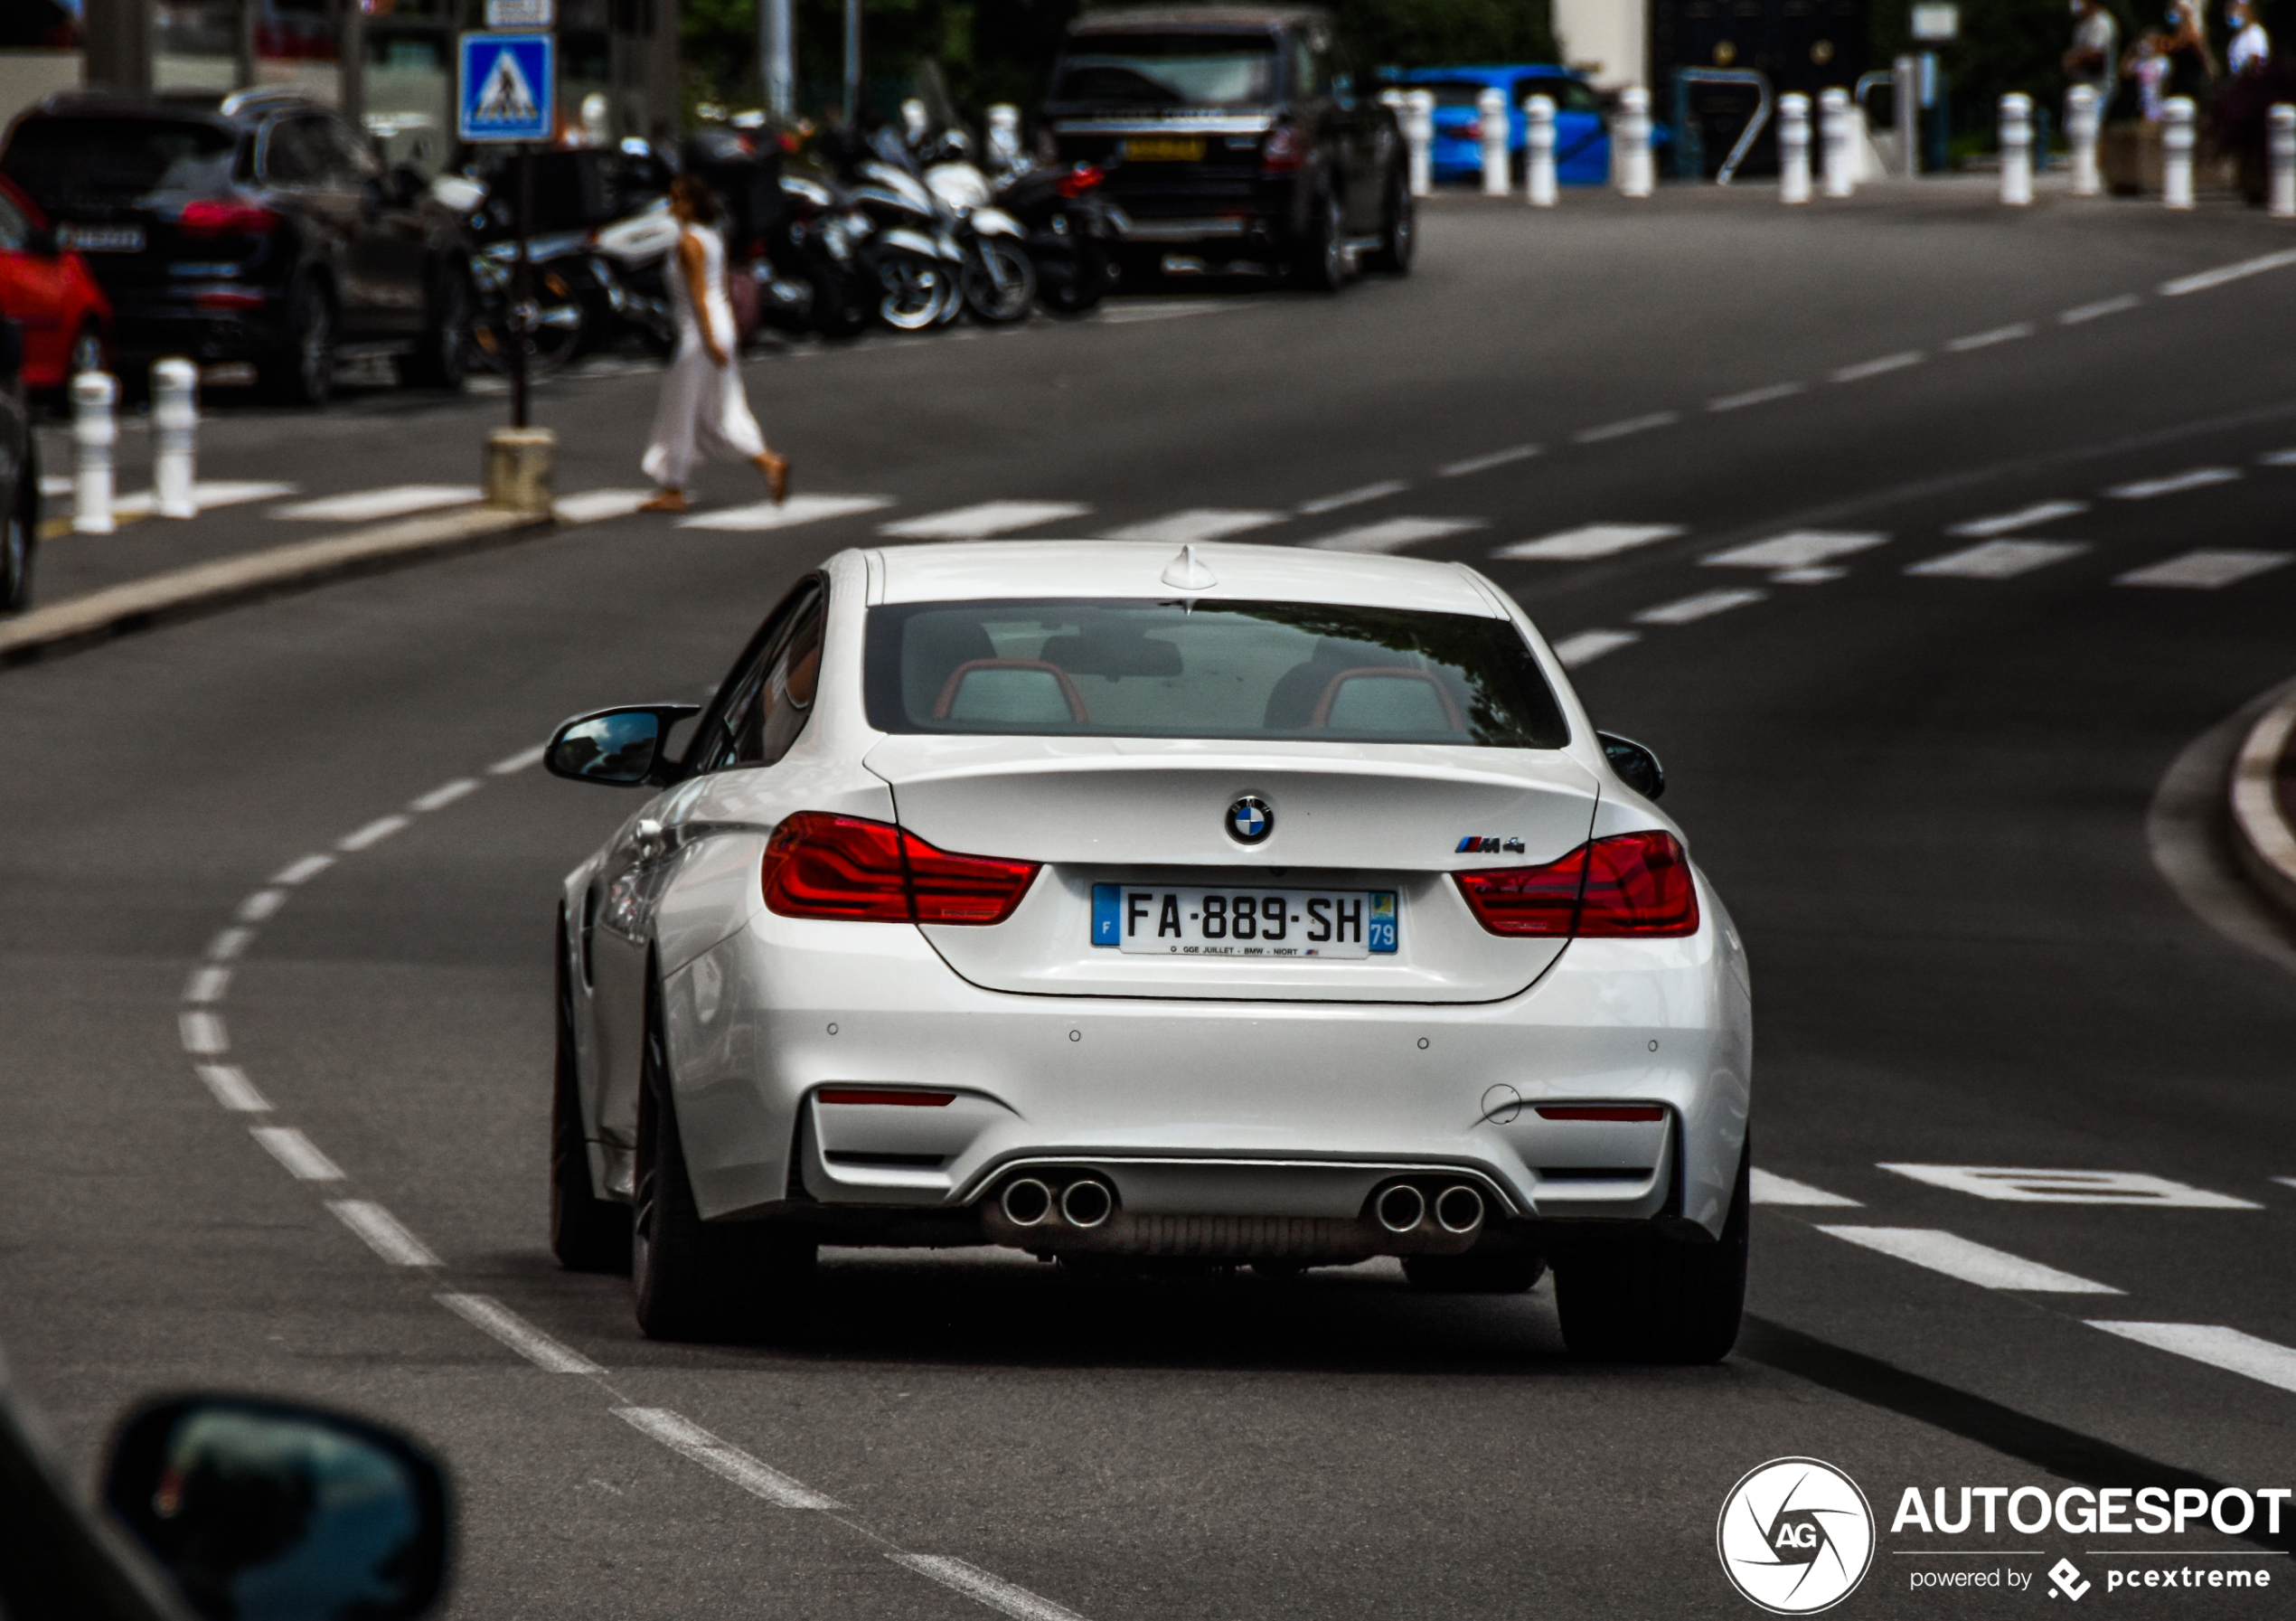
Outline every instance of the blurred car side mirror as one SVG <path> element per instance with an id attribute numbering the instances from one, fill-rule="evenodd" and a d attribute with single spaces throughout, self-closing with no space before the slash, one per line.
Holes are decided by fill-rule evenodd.
<path id="1" fill-rule="evenodd" d="M 655 785 L 668 781 L 664 751 L 670 730 L 679 721 L 700 712 L 700 705 L 657 704 L 611 709 L 569 720 L 560 727 L 544 751 L 543 765 L 551 774 L 572 780 L 621 787 Z"/>
<path id="2" fill-rule="evenodd" d="M 1597 733 L 1611 768 L 1630 788 L 1653 802 L 1661 796 L 1665 785 L 1665 774 L 1657 755 L 1646 746 L 1610 733 Z"/>
<path id="3" fill-rule="evenodd" d="M 217 1621 L 400 1621 L 427 1614 L 445 1591 L 451 1516 L 442 1471 L 421 1449 L 394 1431 L 321 1409 L 253 1398 L 201 1396 L 161 1400 L 132 1415 L 114 1446 L 102 1492 L 107 1505 L 170 1577 L 193 1613 Z"/>

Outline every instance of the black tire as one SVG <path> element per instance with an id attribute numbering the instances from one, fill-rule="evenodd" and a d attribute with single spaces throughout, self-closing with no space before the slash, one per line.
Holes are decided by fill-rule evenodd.
<path id="1" fill-rule="evenodd" d="M 840 273 L 816 274 L 812 279 L 813 295 L 810 316 L 812 328 L 823 338 L 841 340 L 855 337 L 866 327 L 871 313 L 869 302 L 851 278 Z"/>
<path id="2" fill-rule="evenodd" d="M 552 1250 L 562 1266 L 571 1271 L 612 1274 L 626 1272 L 632 1261 L 630 1207 L 597 1197 L 591 1179 L 586 1134 L 580 1109 L 575 1041 L 573 999 L 566 932 L 561 920 L 557 943 L 558 1016 L 550 1148 L 550 1222 Z"/>
<path id="3" fill-rule="evenodd" d="M 1530 1253 L 1504 1251 L 1499 1253 L 1410 1257 L 1402 1261 L 1405 1272 L 1413 1287 L 1426 1292 L 1483 1294 L 1521 1294 L 1534 1287 L 1546 1272 L 1544 1258 Z"/>
<path id="4" fill-rule="evenodd" d="M 433 309 L 419 345 L 406 365 L 406 381 L 415 386 L 458 392 L 463 388 L 470 368 L 474 300 L 466 269 L 458 265 L 446 268 L 434 292 Z"/>
<path id="5" fill-rule="evenodd" d="M 631 1267 L 636 1319 L 649 1339 L 708 1341 L 768 1334 L 789 1322 L 814 1265 L 815 1244 L 766 1223 L 716 1224 L 702 1221 L 689 1180 L 656 1014 L 650 1014 L 636 1145 L 635 1206 L 632 1226 Z"/>
<path id="6" fill-rule="evenodd" d="M 334 304 L 325 288 L 307 278 L 296 282 L 289 296 L 284 340 L 262 368 L 268 392 L 284 404 L 321 407 L 332 398 L 335 369 L 335 327 Z"/>
<path id="7" fill-rule="evenodd" d="M 1058 261 L 1049 259 L 1039 267 L 1039 299 L 1049 310 L 1064 316 L 1082 315 L 1098 305 L 1111 283 L 1110 262 L 1102 252 L 1086 249 Z"/>
<path id="8" fill-rule="evenodd" d="M 1341 202 L 1336 193 L 1328 189 L 1321 191 L 1311 204 L 1309 225 L 1301 241 L 1294 272 L 1301 287 L 1327 294 L 1337 293 L 1347 282 L 1350 266 L 1345 236 L 1345 221 Z"/>
<path id="9" fill-rule="evenodd" d="M 1588 1248 L 1557 1263 L 1557 1300 L 1563 1334 L 1572 1354 L 1590 1360 L 1685 1364 L 1710 1363 L 1723 1359 L 1736 1343 L 1743 1312 L 1748 1254 L 1749 1154 L 1742 1153 L 1732 1204 L 1718 1241 L 1709 1244 L 1648 1238 Z"/>
<path id="10" fill-rule="evenodd" d="M 1396 276 L 1408 275 L 1416 251 L 1416 202 L 1410 193 L 1407 176 L 1399 168 L 1390 177 L 1383 216 L 1380 246 L 1369 256 L 1369 267 L 1376 271 Z"/>
<path id="11" fill-rule="evenodd" d="M 0 531 L 0 613 L 18 613 L 30 605 L 40 506 L 37 466 L 28 457 L 21 471 L 18 498 Z"/>
<path id="12" fill-rule="evenodd" d="M 981 238 L 976 240 L 960 272 L 960 285 L 965 305 L 976 317 L 989 324 L 1008 324 L 1026 318 L 1038 293 L 1038 273 L 1027 252 L 1012 243 L 999 238 Z"/>

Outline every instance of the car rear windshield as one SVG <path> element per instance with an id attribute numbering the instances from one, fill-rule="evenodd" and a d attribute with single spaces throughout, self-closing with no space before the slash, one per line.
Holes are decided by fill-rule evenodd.
<path id="1" fill-rule="evenodd" d="M 888 606 L 870 610 L 866 660 L 866 702 L 871 724 L 883 732 L 1331 741 L 1555 749 L 1567 742 L 1568 730 L 1552 690 L 1515 625 L 1501 618 L 1362 607 L 1275 602 L 1112 600 L 949 601 Z"/>
<path id="2" fill-rule="evenodd" d="M 1259 104 L 1273 99 L 1277 55 L 1273 35 L 1145 33 L 1135 34 L 1091 34 L 1073 39 L 1057 67 L 1050 99 L 1055 102 L 1148 107 L 1193 106 L 1210 107 Z"/>
<path id="3" fill-rule="evenodd" d="M 238 143 L 236 134 L 207 123 L 152 118 L 31 118 L 18 125 L 0 162 L 6 174 L 51 212 L 80 205 L 130 203 L 156 192 L 210 192 L 230 185 Z"/>

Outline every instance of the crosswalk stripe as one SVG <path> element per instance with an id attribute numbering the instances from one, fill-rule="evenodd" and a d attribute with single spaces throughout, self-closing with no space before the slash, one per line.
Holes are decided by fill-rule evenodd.
<path id="1" fill-rule="evenodd" d="M 1091 509 L 1077 503 L 1016 500 L 982 503 L 881 525 L 880 532 L 890 537 L 918 540 L 955 541 L 983 539 L 1058 520 L 1080 516 Z"/>
<path id="2" fill-rule="evenodd" d="M 1539 455 L 1543 448 L 1538 445 L 1520 445 L 1449 463 L 1437 469 L 1438 476 L 1448 477 L 1463 476 L 1491 469 Z"/>
<path id="3" fill-rule="evenodd" d="M 1176 544 L 1211 542 L 1282 521 L 1287 515 L 1279 512 L 1208 508 L 1191 508 L 1107 532 L 1102 539 Z"/>
<path id="4" fill-rule="evenodd" d="M 1491 552 L 1493 560 L 1575 561 L 1604 558 L 1687 532 L 1682 525 L 1665 523 L 1597 523 L 1586 524 L 1539 537 L 1511 542 Z"/>
<path id="5" fill-rule="evenodd" d="M 1706 556 L 1702 561 L 1705 565 L 1776 570 L 1792 570 L 1808 568 L 1887 543 L 1887 533 L 1811 531 L 1793 532 Z"/>
<path id="6" fill-rule="evenodd" d="M 627 515 L 633 513 L 654 494 L 651 490 L 607 488 L 580 492 L 559 498 L 555 504 L 555 512 L 563 522 L 583 523 Z"/>
<path id="7" fill-rule="evenodd" d="M 1975 539 L 1990 538 L 2085 512 L 2089 509 L 2086 502 L 2069 500 L 2047 500 L 2015 511 L 1950 525 L 1944 532 L 1952 535 Z"/>
<path id="8" fill-rule="evenodd" d="M 193 485 L 193 504 L 201 511 L 288 496 L 298 493 L 295 484 L 260 481 L 198 481 Z M 147 490 L 127 495 L 115 502 L 112 509 L 116 516 L 146 515 L 157 511 L 158 496 L 156 491 Z"/>
<path id="9" fill-rule="evenodd" d="M 1810 1184 L 1755 1167 L 1750 1170 L 1749 1201 L 1755 1205 L 1858 1208 L 1859 1202 L 1822 1190 Z"/>
<path id="10" fill-rule="evenodd" d="M 757 532 L 776 530 L 882 509 L 892 504 L 890 498 L 858 495 L 794 495 L 779 506 L 769 501 L 694 514 L 679 520 L 676 528 L 721 532 Z"/>
<path id="11" fill-rule="evenodd" d="M 268 514 L 271 518 L 296 521 L 364 522 L 478 501 L 485 493 L 475 486 L 428 485 L 417 484 L 346 493 L 277 508 Z"/>
<path id="12" fill-rule="evenodd" d="M 2226 1326 L 2147 1322 L 2090 1320 L 2088 1326 L 2179 1355 L 2290 1391 L 2296 1391 L 2296 1351 Z"/>
<path id="13" fill-rule="evenodd" d="M 2296 559 L 2296 554 L 2282 551 L 2201 549 L 2116 576 L 2113 583 L 2126 586 L 2215 589 L 2283 566 Z"/>
<path id="14" fill-rule="evenodd" d="M 1674 626 L 1687 624 L 1764 599 L 1768 593 L 1754 589 L 1710 590 L 1650 608 L 1631 616 L 1636 623 Z"/>
<path id="15" fill-rule="evenodd" d="M 1816 1230 L 1988 1289 L 2034 1292 L 2120 1295 L 2123 1291 L 1937 1230 L 1820 1225 Z"/>
<path id="16" fill-rule="evenodd" d="M 1908 575 L 1994 580 L 2006 579 L 2053 564 L 2089 550 L 2085 543 L 1996 540 L 1915 563 L 1905 570 Z"/>
<path id="17" fill-rule="evenodd" d="M 1391 553 L 1425 542 L 1484 526 L 1481 519 L 1413 517 L 1406 516 L 1347 529 L 1310 541 L 1307 544 L 1316 549 L 1368 553 Z"/>
<path id="18" fill-rule="evenodd" d="M 2236 469 L 2223 467 L 2203 467 L 2160 478 L 2138 481 L 2109 488 L 2103 493 L 2114 498 L 2131 500 L 2149 499 L 2237 480 L 2243 475 Z"/>
<path id="19" fill-rule="evenodd" d="M 1609 653 L 1639 641 L 1641 637 L 1638 632 L 1598 629 L 1578 633 L 1553 646 L 1554 654 L 1566 669 L 1576 669 Z"/>

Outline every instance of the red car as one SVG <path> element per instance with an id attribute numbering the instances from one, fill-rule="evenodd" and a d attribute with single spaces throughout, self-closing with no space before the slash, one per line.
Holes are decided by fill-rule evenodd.
<path id="1" fill-rule="evenodd" d="M 103 368 L 110 347 L 112 316 L 108 300 L 77 253 L 61 250 L 43 213 L 15 184 L 0 176 L 0 315 L 21 325 L 24 338 L 23 384 L 30 391 L 62 389 L 77 371 Z"/>

